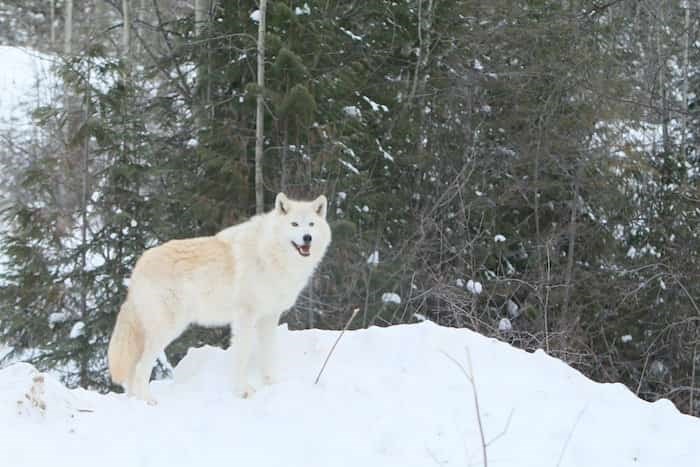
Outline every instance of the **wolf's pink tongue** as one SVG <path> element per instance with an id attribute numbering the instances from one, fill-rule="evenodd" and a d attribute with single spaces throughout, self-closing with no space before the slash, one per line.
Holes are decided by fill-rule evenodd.
<path id="1" fill-rule="evenodd" d="M 303 253 L 308 254 L 310 251 L 310 246 L 308 245 L 304 245 L 299 248 L 301 249 Z"/>

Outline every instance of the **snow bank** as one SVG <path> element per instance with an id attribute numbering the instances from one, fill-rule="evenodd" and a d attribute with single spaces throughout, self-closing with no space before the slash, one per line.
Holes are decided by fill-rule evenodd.
<path id="1" fill-rule="evenodd" d="M 68 390 L 28 365 L 17 364 L 0 371 L 0 447 L 4 466 L 157 466 L 226 465 L 257 466 L 380 466 L 483 465 L 479 432 L 470 383 L 448 355 L 467 367 L 467 348 L 472 362 L 486 441 L 490 465 L 529 467 L 556 466 L 584 466 L 697 467 L 700 420 L 680 414 L 668 400 L 651 404 L 640 400 L 620 384 L 596 384 L 561 362 L 540 351 L 530 354 L 469 331 L 445 328 L 428 323 L 347 332 L 336 349 L 318 385 L 312 383 L 337 332 L 312 330 L 292 332 L 279 328 L 282 350 L 280 379 L 276 385 L 262 387 L 256 374 L 252 381 L 260 390 L 249 400 L 235 399 L 231 393 L 230 352 L 210 347 L 192 349 L 175 370 L 173 380 L 151 383 L 159 403 L 155 408 L 117 394 L 102 395 L 82 390 Z M 41 388 L 35 389 L 37 376 L 42 378 Z M 31 399 L 44 401 L 36 406 Z"/>

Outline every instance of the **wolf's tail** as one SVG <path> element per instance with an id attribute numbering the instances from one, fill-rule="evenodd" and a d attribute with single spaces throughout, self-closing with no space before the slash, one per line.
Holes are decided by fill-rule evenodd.
<path id="1" fill-rule="evenodd" d="M 123 386 L 129 379 L 135 367 L 143 352 L 144 346 L 144 330 L 139 320 L 134 306 L 129 297 L 127 297 L 119 312 L 114 330 L 109 344 L 108 353 L 108 364 L 111 377 L 114 382 Z"/>

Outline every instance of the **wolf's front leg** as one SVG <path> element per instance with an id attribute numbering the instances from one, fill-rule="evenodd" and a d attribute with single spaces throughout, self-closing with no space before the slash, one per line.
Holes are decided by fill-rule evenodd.
<path id="1" fill-rule="evenodd" d="M 257 326 L 257 330 L 259 342 L 259 350 L 260 364 L 263 381 L 266 385 L 274 384 L 277 380 L 277 365 L 278 361 L 277 344 L 277 337 L 278 315 L 273 315 L 264 317 L 258 320 Z"/>
<path id="2" fill-rule="evenodd" d="M 247 398 L 253 396 L 254 390 L 248 383 L 248 371 L 253 341 L 254 329 L 254 323 L 250 311 L 240 312 L 238 317 L 234 320 L 232 328 L 231 345 L 233 353 L 234 392 L 238 397 Z"/>

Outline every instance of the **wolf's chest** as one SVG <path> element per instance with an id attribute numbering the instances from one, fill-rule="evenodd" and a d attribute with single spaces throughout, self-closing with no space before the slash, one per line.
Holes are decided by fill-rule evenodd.
<path id="1" fill-rule="evenodd" d="M 239 298 L 251 305 L 275 312 L 281 312 L 292 307 L 296 301 L 298 296 L 308 282 L 309 274 L 291 274 L 287 271 L 271 271 L 259 269 L 255 271 L 250 271 L 246 276 L 242 277 L 238 289 Z"/>

